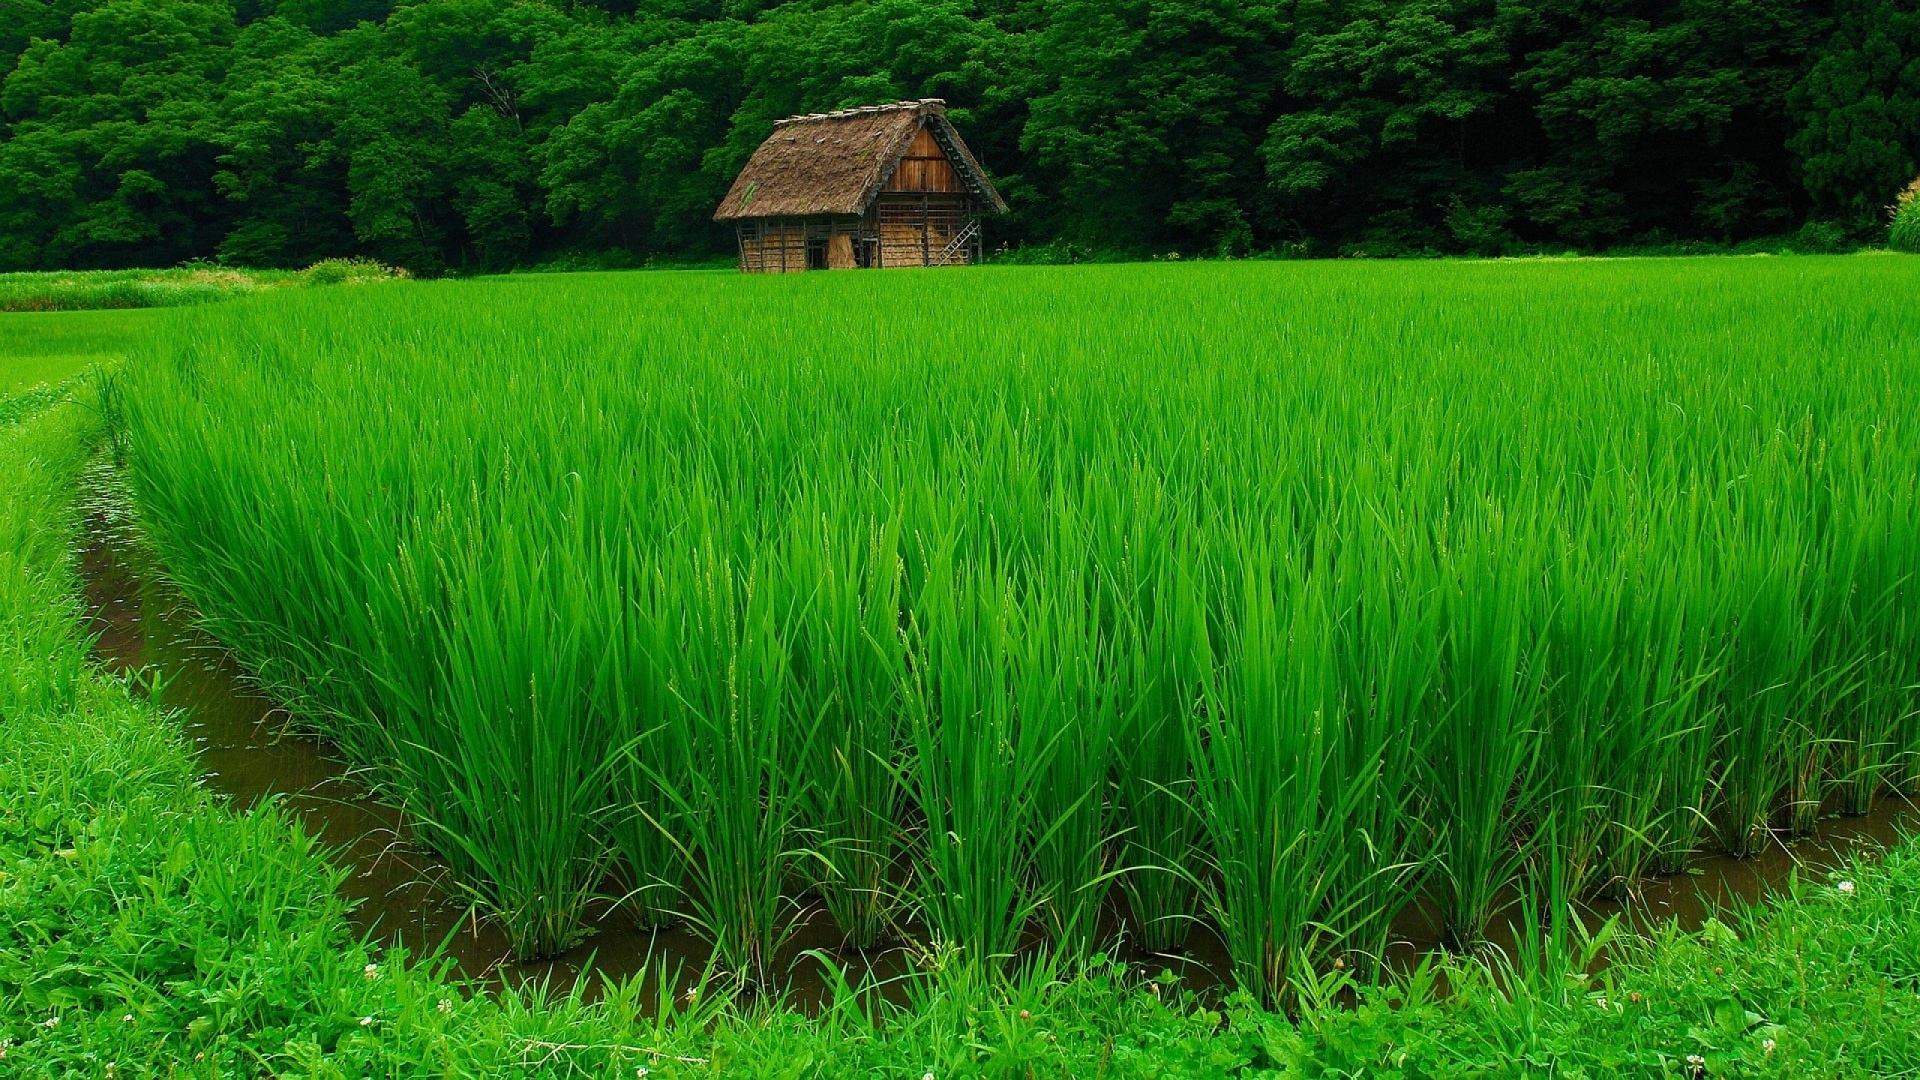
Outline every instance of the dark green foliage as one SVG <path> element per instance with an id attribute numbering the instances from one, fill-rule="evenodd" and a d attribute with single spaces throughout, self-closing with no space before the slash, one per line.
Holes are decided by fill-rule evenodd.
<path id="1" fill-rule="evenodd" d="M 1797 122 L 1788 146 L 1797 161 L 1804 188 L 1819 209 L 1836 214 L 1854 226 L 1877 226 L 1885 197 L 1920 169 L 1920 60 L 1920 9 L 1899 0 L 1842 0 L 1832 36 L 1802 80 L 1789 92 L 1788 105 Z"/>
<path id="2" fill-rule="evenodd" d="M 702 259 L 730 248 L 709 214 L 742 162 L 782 115 L 911 97 L 942 96 L 1014 210 L 991 226 L 994 245 L 1131 255 L 1515 253 L 1747 244 L 1772 236 L 1775 250 L 1832 251 L 1873 239 L 1888 196 L 1920 166 L 1920 16 L 1901 0 L 1721 4 L 1694 0 L 1332 0 L 1311 4 L 1178 0 L 674 2 L 284 0 L 0 0 L 0 270 L 171 264 L 191 257 L 282 268 L 359 253 L 425 273 L 527 266 L 580 254 Z"/>

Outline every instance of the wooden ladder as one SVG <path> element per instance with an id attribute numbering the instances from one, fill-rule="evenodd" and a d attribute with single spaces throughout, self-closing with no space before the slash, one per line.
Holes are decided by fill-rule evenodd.
<path id="1" fill-rule="evenodd" d="M 955 254 L 961 252 L 978 236 L 980 229 L 978 219 L 968 221 L 964 228 L 957 234 L 936 254 L 927 262 L 929 266 L 949 265 Z"/>

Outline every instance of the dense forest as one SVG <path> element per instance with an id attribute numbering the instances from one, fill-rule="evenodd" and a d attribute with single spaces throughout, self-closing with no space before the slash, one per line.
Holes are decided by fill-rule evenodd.
<path id="1" fill-rule="evenodd" d="M 1900 0 L 528 0 L 0 0 L 0 269 L 170 265 L 196 258 L 275 268 L 357 253 L 426 273 L 554 263 L 701 257 L 732 246 L 708 217 L 735 172 L 778 117 L 912 97 L 940 97 L 1015 209 L 993 224 L 992 241 L 1037 257 L 1115 254 L 1483 254 L 1747 241 L 1784 235 L 1816 248 L 1884 235 L 1887 207 L 1920 160 L 1920 2 Z"/>

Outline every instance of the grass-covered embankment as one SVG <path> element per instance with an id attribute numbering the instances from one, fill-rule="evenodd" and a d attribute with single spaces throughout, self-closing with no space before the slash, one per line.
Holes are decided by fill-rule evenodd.
<path id="1" fill-rule="evenodd" d="M 45 312 L 96 309 L 132 309 L 178 306 L 212 302 L 266 290 L 371 281 L 407 276 L 404 272 L 364 259 L 329 259 L 299 271 L 243 269 L 208 265 L 165 269 L 29 272 L 0 273 L 0 312 Z"/>

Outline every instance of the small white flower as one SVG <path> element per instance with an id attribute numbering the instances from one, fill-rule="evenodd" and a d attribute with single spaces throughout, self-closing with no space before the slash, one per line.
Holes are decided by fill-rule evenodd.
<path id="1" fill-rule="evenodd" d="M 49 1017 L 42 1023 L 44 1027 L 50 1030 L 56 1028 L 60 1022 L 60 1018 L 57 1014 Z"/>
<path id="2" fill-rule="evenodd" d="M 1763 1052 L 1767 1055 L 1771 1055 L 1776 1050 L 1776 1041 L 1772 1038 L 1767 1038 L 1762 1041 Z"/>
<path id="3" fill-rule="evenodd" d="M 135 1022 L 135 1016 L 130 1013 L 123 1015 L 123 1022 L 130 1023 Z"/>
<path id="4" fill-rule="evenodd" d="M 366 979 L 370 981 L 377 979 L 379 972 L 378 964 L 370 962 L 363 967 L 363 974 Z"/>
<path id="5" fill-rule="evenodd" d="M 1854 894 L 1856 887 L 1854 882 L 1850 880 L 1842 880 L 1836 887 L 1842 894 L 1850 896 Z"/>
<path id="6" fill-rule="evenodd" d="M 649 1075 L 649 1070 L 645 1067 L 638 1067 L 636 1070 L 636 1077 L 642 1080 Z"/>
<path id="7" fill-rule="evenodd" d="M 363 1027 L 369 1027 L 373 1025 L 375 1021 L 374 1017 L 370 1015 L 368 1016 L 363 1016 L 360 1020 L 360 1025 Z"/>
<path id="8" fill-rule="evenodd" d="M 438 1001 L 436 1008 L 443 1015 L 450 1014 L 453 1010 L 453 1002 L 449 999 L 443 998 Z"/>
<path id="9" fill-rule="evenodd" d="M 935 1074 L 929 1070 L 928 1072 L 924 1073 L 921 1080 L 935 1080 Z"/>
<path id="10" fill-rule="evenodd" d="M 1705 1058 L 1698 1054 L 1688 1054 L 1686 1060 L 1688 1064 L 1697 1068 L 1705 1065 Z"/>

